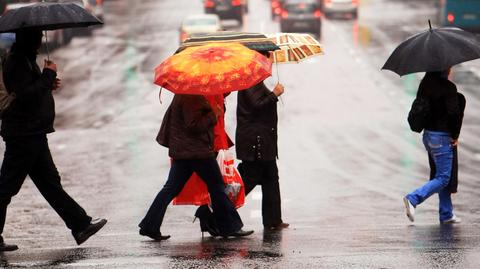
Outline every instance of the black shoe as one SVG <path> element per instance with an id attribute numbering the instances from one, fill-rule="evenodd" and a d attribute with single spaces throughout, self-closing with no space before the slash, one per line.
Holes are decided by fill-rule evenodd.
<path id="1" fill-rule="evenodd" d="M 90 237 L 96 233 L 107 223 L 107 219 L 95 219 L 82 231 L 74 233 L 72 233 L 74 238 L 75 239 L 77 244 L 79 245 L 83 243 Z"/>
<path id="2" fill-rule="evenodd" d="M 252 230 L 246 231 L 242 229 L 241 229 L 227 236 L 239 237 L 243 237 L 248 236 L 254 233 L 254 231 Z"/>
<path id="3" fill-rule="evenodd" d="M 289 227 L 289 224 L 287 223 L 283 223 L 282 221 L 282 223 L 275 225 L 264 225 L 264 228 L 267 230 L 281 230 Z"/>
<path id="4" fill-rule="evenodd" d="M 147 230 L 140 229 L 139 233 L 140 235 L 149 237 L 155 241 L 159 241 L 166 240 L 170 238 L 170 235 L 162 235 L 160 232 L 154 233 L 146 231 Z"/>
<path id="5" fill-rule="evenodd" d="M 13 251 L 17 250 L 19 246 L 11 244 L 7 244 L 3 242 L 1 242 L 0 245 L 0 252 Z"/>

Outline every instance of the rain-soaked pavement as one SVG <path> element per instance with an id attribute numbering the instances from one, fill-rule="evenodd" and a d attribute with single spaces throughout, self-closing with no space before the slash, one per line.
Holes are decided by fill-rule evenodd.
<path id="1" fill-rule="evenodd" d="M 404 215 L 401 197 L 424 182 L 428 174 L 427 160 L 418 135 L 408 130 L 406 115 L 420 78 L 419 74 L 401 78 L 380 68 L 396 44 L 408 36 L 426 28 L 428 18 L 436 18 L 435 1 L 362 0 L 358 20 L 339 18 L 323 21 L 322 40 L 326 54 L 300 64 L 279 66 L 279 79 L 286 89 L 279 106 L 279 160 L 284 220 L 292 225 L 282 232 L 264 232 L 261 221 L 261 194 L 258 189 L 247 198 L 247 204 L 239 210 L 247 229 L 255 229 L 253 237 L 238 239 L 202 238 L 197 222 L 192 225 L 194 206 L 170 206 L 161 232 L 172 235 L 172 239 L 157 243 L 139 236 L 137 225 L 165 180 L 169 166 L 166 149 L 156 144 L 154 138 L 172 95 L 163 90 L 160 105 L 157 87 L 152 84 L 154 67 L 175 51 L 178 45 L 178 28 L 183 16 L 202 12 L 201 0 L 146 0 L 140 1 L 106 0 L 106 25 L 91 37 L 76 38 L 70 45 L 56 51 L 51 57 L 58 63 L 65 87 L 56 97 L 57 113 L 57 132 L 49 136 L 52 151 L 67 191 L 94 217 L 106 217 L 109 221 L 106 227 L 79 248 L 60 219 L 44 200 L 29 180 L 11 203 L 4 235 L 9 242 L 17 243 L 21 250 L 0 255 L 3 268 L 478 268 L 480 264 L 480 211 L 479 149 L 480 64 L 473 62 L 455 68 L 453 79 L 467 98 L 467 107 L 459 152 L 460 164 L 460 186 L 454 200 L 456 214 L 464 220 L 459 226 L 439 225 L 437 217 L 437 198 L 433 197 L 417 208 L 416 223 L 412 226 Z M 267 0 L 250 0 L 250 10 L 243 28 L 238 28 L 234 22 L 225 22 L 228 29 L 270 33 L 279 32 L 278 22 L 271 22 Z M 234 136 L 236 99 L 233 93 L 227 100 L 227 130 Z M 278 80 L 275 72 L 267 84 L 272 85 Z"/>

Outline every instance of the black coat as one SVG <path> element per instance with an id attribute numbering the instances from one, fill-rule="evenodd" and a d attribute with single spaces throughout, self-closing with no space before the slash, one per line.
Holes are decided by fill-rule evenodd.
<path id="1" fill-rule="evenodd" d="M 54 132 L 53 126 L 55 115 L 55 106 L 52 91 L 56 76 L 56 72 L 46 68 L 42 72 L 36 62 L 36 54 L 27 53 L 13 45 L 11 53 L 8 54 L 3 67 L 4 82 L 8 93 L 15 93 L 16 97 L 7 109 L 2 116 L 2 124 L 0 133 L 4 138 L 20 136 L 25 136 L 43 134 Z"/>
<path id="2" fill-rule="evenodd" d="M 446 79 L 441 77 L 439 72 L 430 72 L 432 73 L 427 73 L 420 84 L 417 96 L 421 96 L 429 100 L 431 108 L 430 117 L 426 126 L 425 129 L 433 131 L 449 132 L 453 139 L 457 139 L 459 135 L 462 124 L 464 109 L 460 105 L 459 98 L 455 84 Z"/>
<path id="3" fill-rule="evenodd" d="M 263 82 L 262 82 L 249 89 L 238 92 L 237 115 L 236 142 L 236 148 L 237 158 L 244 161 L 269 160 L 274 160 L 278 157 L 277 142 L 277 124 L 278 120 L 277 113 L 277 105 L 278 99 L 275 94 L 268 89 Z"/>
<path id="4" fill-rule="evenodd" d="M 176 94 L 172 102 L 166 112 L 159 132 L 156 139 L 158 143 L 169 148 L 169 156 L 174 159 L 203 159 L 216 157 L 213 147 L 214 138 L 213 129 L 216 123 L 217 118 L 207 100 L 202 95 L 180 95 Z"/>

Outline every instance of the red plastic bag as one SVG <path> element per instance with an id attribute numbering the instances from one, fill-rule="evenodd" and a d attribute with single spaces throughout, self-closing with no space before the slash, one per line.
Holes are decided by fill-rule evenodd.
<path id="1" fill-rule="evenodd" d="M 238 171 L 234 166 L 234 162 L 232 154 L 224 150 L 220 150 L 217 159 L 225 184 L 225 192 L 235 207 L 238 208 L 244 205 L 245 199 L 245 189 L 243 181 Z M 178 196 L 174 198 L 173 203 L 175 205 L 197 205 L 197 206 L 211 203 L 207 187 L 201 178 L 195 173 L 190 178 Z"/>

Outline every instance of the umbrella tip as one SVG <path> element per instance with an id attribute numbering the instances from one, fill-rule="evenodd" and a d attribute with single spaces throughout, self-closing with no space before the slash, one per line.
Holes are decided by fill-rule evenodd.
<path id="1" fill-rule="evenodd" d="M 428 21 L 429 26 L 429 30 L 432 31 L 432 28 L 430 18 Z"/>

